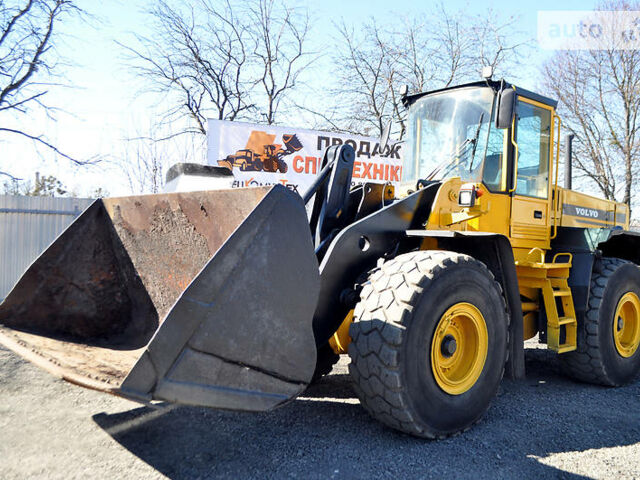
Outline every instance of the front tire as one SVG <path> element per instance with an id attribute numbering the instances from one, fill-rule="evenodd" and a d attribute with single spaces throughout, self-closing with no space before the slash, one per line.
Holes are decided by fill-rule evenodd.
<path id="1" fill-rule="evenodd" d="M 361 403 L 372 416 L 392 428 L 421 437 L 442 438 L 468 429 L 484 415 L 496 393 L 503 375 L 507 354 L 509 320 L 501 288 L 483 263 L 466 255 L 444 251 L 420 251 L 402 255 L 386 262 L 370 276 L 361 293 L 361 299 L 354 311 L 354 321 L 350 328 L 351 343 L 349 347 L 350 364 L 349 371 Z"/>
<path id="2" fill-rule="evenodd" d="M 267 172 L 276 172 L 277 168 L 277 165 L 273 158 L 267 157 L 262 161 L 262 169 Z"/>
<path id="3" fill-rule="evenodd" d="M 288 169 L 288 167 L 287 163 L 283 160 L 280 160 L 280 158 L 277 162 L 277 170 L 284 174 L 287 173 Z"/>
<path id="4" fill-rule="evenodd" d="M 562 361 L 565 373 L 577 380 L 607 386 L 619 386 L 631 382 L 640 372 L 640 269 L 634 264 L 617 258 L 603 258 L 596 261 L 592 276 L 588 306 L 584 321 L 579 327 L 577 350 L 560 356 Z"/>

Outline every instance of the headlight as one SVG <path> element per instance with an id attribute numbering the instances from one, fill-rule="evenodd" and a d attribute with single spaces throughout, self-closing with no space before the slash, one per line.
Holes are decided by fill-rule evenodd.
<path id="1" fill-rule="evenodd" d="M 476 200 L 482 193 L 475 184 L 464 184 L 461 188 L 458 195 L 458 205 L 466 207 L 474 207 Z"/>
<path id="2" fill-rule="evenodd" d="M 469 207 L 473 205 L 473 192 L 474 191 L 470 190 L 459 191 L 458 203 L 462 206 L 469 206 Z"/>

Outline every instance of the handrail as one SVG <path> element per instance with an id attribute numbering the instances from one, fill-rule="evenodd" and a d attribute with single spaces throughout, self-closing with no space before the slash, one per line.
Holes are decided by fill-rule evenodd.
<path id="1" fill-rule="evenodd" d="M 534 253 L 539 253 L 540 255 L 540 261 L 536 263 L 545 263 L 545 251 L 542 249 L 538 247 L 534 247 L 529 251 L 527 255 L 527 259 L 528 259 L 533 256 Z"/>
<path id="2" fill-rule="evenodd" d="M 564 263 L 572 263 L 573 257 L 572 253 L 566 252 L 563 252 L 555 254 L 552 260 L 552 263 L 556 263 L 557 262 L 557 258 L 564 256 L 568 256 L 569 260 L 570 261 Z"/>
<path id="3" fill-rule="evenodd" d="M 518 147 L 517 143 L 514 138 L 516 116 L 515 114 L 512 121 L 511 132 L 511 142 L 514 148 L 514 163 L 513 161 L 514 169 L 514 179 L 515 177 L 513 188 L 508 191 L 508 193 L 514 193 L 517 188 L 518 174 L 517 176 L 518 168 Z"/>
<path id="4" fill-rule="evenodd" d="M 558 230 L 558 211 L 560 199 L 560 193 L 558 189 L 559 156 L 560 152 L 560 145 L 561 117 L 554 112 L 553 119 L 554 124 L 556 117 L 558 121 L 557 126 L 556 153 L 555 166 L 553 190 L 553 225 L 554 231 L 550 238 L 554 240 L 557 236 Z M 553 145 L 552 150 L 553 152 Z"/>

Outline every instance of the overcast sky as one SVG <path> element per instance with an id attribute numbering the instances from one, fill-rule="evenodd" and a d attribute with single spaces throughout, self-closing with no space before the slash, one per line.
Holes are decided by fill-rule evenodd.
<path id="1" fill-rule="evenodd" d="M 162 100 L 146 95 L 140 95 L 142 84 L 128 72 L 123 56 L 123 49 L 115 42 L 132 43 L 133 33 L 149 35 L 144 7 L 150 2 L 143 0 L 89 0 L 81 3 L 91 17 L 88 22 L 78 20 L 61 25 L 65 38 L 58 46 L 59 54 L 74 64 L 65 69 L 66 82 L 74 88 L 54 88 L 47 95 L 47 103 L 64 109 L 67 113 L 58 113 L 56 122 L 34 116 L 30 118 L 30 131 L 42 131 L 63 149 L 78 157 L 86 157 L 97 154 L 113 157 L 120 155 L 125 150 L 126 138 L 147 130 L 162 107 Z M 313 23 L 311 45 L 313 49 L 331 43 L 331 36 L 336 34 L 332 24 L 342 19 L 355 26 L 373 15 L 379 23 L 389 27 L 399 15 L 418 13 L 434 6 L 435 2 L 399 0 L 370 0 L 364 1 L 324 0 L 316 2 L 292 2 L 297 5 L 309 8 Z M 112 194 L 127 194 L 127 184 L 113 171 L 97 168 L 79 171 L 63 159 L 56 160 L 44 150 L 37 156 L 31 143 L 10 141 L 0 139 L 0 156 L 11 159 L 11 166 L 2 166 L 17 176 L 30 179 L 36 170 L 44 174 L 52 174 L 63 180 L 65 184 L 83 193 L 100 185 Z M 548 52 L 541 51 L 535 46 L 537 10 L 565 10 L 593 8 L 595 2 L 587 0 L 543 0 L 535 2 L 492 1 L 476 2 L 450 0 L 445 3 L 448 10 L 464 9 L 474 13 L 481 13 L 489 7 L 503 18 L 514 16 L 519 18 L 520 28 L 526 37 L 532 39 L 533 50 L 526 67 L 509 78 L 514 79 L 524 88 L 536 89 L 540 80 L 538 75 L 539 67 Z M 310 80 L 317 97 L 322 98 L 322 84 L 313 84 L 312 76 Z M 319 61 L 318 67 L 331 68 L 329 56 Z M 305 128 L 311 125 L 291 125 Z"/>

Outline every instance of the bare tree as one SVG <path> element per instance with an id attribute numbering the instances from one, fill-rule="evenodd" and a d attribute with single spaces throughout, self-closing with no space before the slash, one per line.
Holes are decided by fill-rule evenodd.
<path id="1" fill-rule="evenodd" d="M 639 171 L 640 143 L 640 51 L 618 49 L 615 43 L 601 45 L 601 50 L 559 51 L 544 65 L 545 87 L 560 101 L 560 111 L 569 130 L 576 135 L 573 160 L 578 172 L 593 182 L 606 198 L 621 201 L 631 206 L 632 188 L 637 181 Z M 632 4 L 622 1 L 604 3 L 600 8 L 604 10 L 640 10 L 640 2 Z"/>
<path id="2" fill-rule="evenodd" d="M 167 156 L 163 148 L 164 143 L 151 140 L 137 140 L 125 149 L 125 153 L 117 163 L 119 168 L 126 178 L 130 191 L 135 194 L 146 193 L 160 193 L 164 184 L 164 177 L 167 164 Z"/>
<path id="3" fill-rule="evenodd" d="M 333 110 L 334 115 L 319 114 L 327 124 L 334 129 L 358 133 L 380 135 L 387 122 L 393 120 L 398 127 L 401 138 L 406 129 L 405 111 L 401 104 L 399 90 L 402 85 L 408 85 L 411 91 L 421 91 L 449 86 L 454 83 L 478 78 L 482 66 L 490 65 L 496 68 L 517 61 L 523 42 L 519 42 L 516 35 L 509 36 L 505 33 L 514 26 L 515 21 L 512 17 L 501 22 L 490 12 L 483 16 L 470 16 L 464 12 L 451 12 L 441 4 L 433 13 L 421 18 L 403 18 L 390 27 L 382 27 L 373 18 L 354 29 L 343 24 L 338 26 L 340 42 L 336 49 L 335 62 L 338 66 L 338 84 L 334 90 L 334 94 L 346 108 Z"/>
<path id="4" fill-rule="evenodd" d="M 44 98 L 52 85 L 51 81 L 59 62 L 55 49 L 56 34 L 60 23 L 64 18 L 81 13 L 72 0 L 26 0 L 22 2 L 10 2 L 0 1 L 0 121 L 0 133 L 22 136 L 77 164 L 84 164 L 92 162 L 79 160 L 63 152 L 43 135 L 13 125 L 35 108 L 43 108 L 49 116 L 55 108 L 46 103 Z M 0 171 L 5 176 L 11 176 L 8 172 Z"/>
<path id="5" fill-rule="evenodd" d="M 490 10 L 485 14 L 470 18 L 468 35 L 473 39 L 470 46 L 471 59 L 474 67 L 467 75 L 476 77 L 478 73 L 478 66 L 491 66 L 496 75 L 513 76 L 513 71 L 522 64 L 527 50 L 527 41 L 517 29 L 518 19 L 513 16 L 501 19 L 496 12 Z"/>
<path id="6" fill-rule="evenodd" d="M 357 34 L 355 28 L 342 24 L 338 26 L 339 35 L 344 46 L 335 58 L 338 76 L 338 85 L 334 93 L 342 99 L 349 98 L 348 108 L 343 112 L 344 117 L 340 122 L 343 126 L 342 130 L 352 133 L 377 131 L 381 132 L 392 105 L 391 98 L 394 76 L 397 72 L 398 58 L 393 50 L 393 46 L 376 22 L 372 20 L 361 27 L 362 35 Z"/>
<path id="7" fill-rule="evenodd" d="M 185 132 L 206 134 L 206 118 L 234 120 L 253 107 L 248 101 L 248 92 L 251 86 L 248 76 L 247 56 L 248 34 L 241 24 L 228 1 L 219 5 L 205 0 L 195 0 L 180 8 L 175 8 L 168 2 L 159 0 L 148 13 L 154 33 L 152 37 L 137 36 L 140 47 L 124 46 L 129 53 L 132 66 L 146 83 L 146 88 L 171 98 L 173 104 L 165 116 L 168 123 L 186 115 L 191 121 Z"/>
<path id="8" fill-rule="evenodd" d="M 264 100 L 257 100 L 256 104 L 264 121 L 270 125 L 276 123 L 276 116 L 287 94 L 296 87 L 299 76 L 309 63 L 303 63 L 308 57 L 313 58 L 312 54 L 304 49 L 309 31 L 309 18 L 307 13 L 299 13 L 294 9 L 283 4 L 278 4 L 273 0 L 259 0 L 250 8 L 249 25 L 255 25 L 251 29 L 255 43 L 254 54 L 257 67 L 260 71 L 259 84 L 264 92 Z"/>
<path id="9" fill-rule="evenodd" d="M 151 137 L 140 137 L 127 139 L 122 153 L 115 163 L 118 169 L 125 177 L 130 191 L 135 194 L 150 193 L 160 193 L 164 184 L 164 179 L 171 157 L 169 150 L 169 143 L 155 141 L 153 137 L 157 137 L 152 130 Z"/>
<path id="10" fill-rule="evenodd" d="M 166 116 L 167 123 L 187 116 L 190 125 L 179 133 L 206 133 L 206 119 L 210 117 L 225 120 L 250 119 L 275 123 L 287 93 L 296 87 L 298 76 L 304 68 L 305 46 L 309 25 L 308 18 L 274 0 L 257 0 L 242 4 L 232 4 L 230 0 L 215 2 L 208 0 L 191 0 L 178 6 L 164 0 L 159 0 L 149 12 L 154 32 L 152 37 L 137 37 L 139 46 L 124 46 L 129 53 L 132 66 L 147 84 L 148 89 L 170 96 L 173 104 Z"/>
<path id="11" fill-rule="evenodd" d="M 135 136 L 126 136 L 118 150 L 113 156 L 111 164 L 117 171 L 119 178 L 125 178 L 129 191 L 134 194 L 153 193 L 158 193 L 162 191 L 165 181 L 165 177 L 169 167 L 177 163 L 198 161 L 198 157 L 206 152 L 203 143 L 203 137 L 199 135 L 191 136 L 179 135 L 164 125 L 153 122 L 147 126 L 138 127 L 134 130 Z M 157 141 L 164 137 L 167 141 Z"/>

